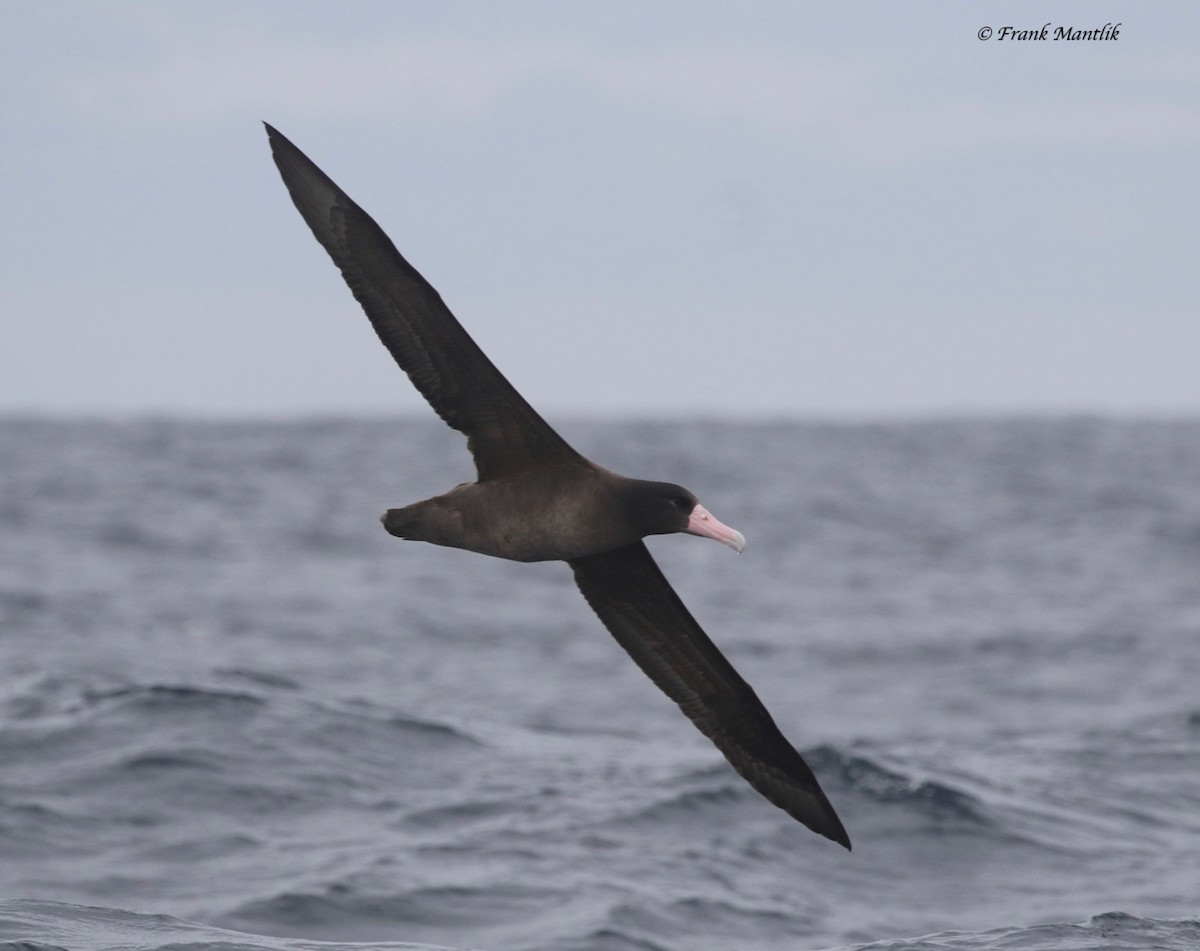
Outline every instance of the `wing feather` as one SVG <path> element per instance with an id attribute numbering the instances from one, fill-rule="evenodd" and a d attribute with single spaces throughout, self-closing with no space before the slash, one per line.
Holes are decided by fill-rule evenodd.
<path id="1" fill-rule="evenodd" d="M 754 789 L 814 831 L 850 848 L 848 835 L 808 765 L 780 731 L 755 693 L 710 640 L 676 594 L 641 541 L 621 549 L 570 561 L 578 585 L 596 614 L 631 657 L 717 747 Z"/>
<path id="2" fill-rule="evenodd" d="M 448 425 L 465 434 L 481 480 L 513 474 L 540 465 L 577 461 L 580 456 L 540 417 L 492 363 L 455 318 L 435 289 L 406 261 L 380 227 L 288 139 L 267 124 L 273 156 L 294 203 L 320 244 L 326 249 L 369 318 L 381 341 L 431 406 Z"/>

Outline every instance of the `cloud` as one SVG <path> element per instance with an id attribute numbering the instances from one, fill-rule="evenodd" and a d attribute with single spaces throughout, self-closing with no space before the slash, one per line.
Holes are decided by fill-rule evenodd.
<path id="1" fill-rule="evenodd" d="M 774 133 L 804 137 L 802 148 L 834 158 L 878 164 L 980 149 L 1113 144 L 1159 147 L 1200 141 L 1200 107 L 1177 93 L 1196 75 L 1196 57 L 1176 55 L 1158 72 L 1139 71 L 1145 83 L 1118 67 L 1047 101 L 1036 86 L 997 100 L 980 94 L 978 88 L 943 84 L 937 75 L 916 74 L 901 60 L 803 57 L 746 42 L 609 53 L 568 39 L 405 37 L 350 43 L 275 40 L 248 33 L 194 40 L 177 31 L 157 30 L 153 39 L 158 57 L 136 66 L 98 67 L 62 78 L 61 93 L 70 108 L 89 114 L 158 121 L 191 121 L 230 114 L 311 119 L 466 121 L 487 113 L 526 89 L 553 85 L 589 87 L 617 101 L 712 123 L 741 123 Z"/>
<path id="2" fill-rule="evenodd" d="M 153 62 L 132 68 L 76 73 L 62 81 L 63 98 L 71 108 L 89 113 L 108 112 L 147 118 L 188 120 L 244 111 L 318 119 L 336 117 L 463 119 L 482 113 L 526 83 L 574 82 L 592 86 L 625 101 L 674 109 L 697 118 L 741 120 L 786 128 L 831 115 L 865 87 L 865 70 L 845 62 L 801 60 L 758 49 L 679 49 L 646 53 L 608 54 L 563 41 L 474 41 L 431 38 L 386 40 L 355 46 L 263 42 L 243 38 L 191 45 L 182 40 Z"/>
<path id="3" fill-rule="evenodd" d="M 1101 96 L 1084 100 L 1048 103 L 1015 100 L 991 107 L 958 103 L 932 104 L 909 108 L 875 107 L 871 113 L 854 117 L 840 129 L 840 144 L 844 153 L 869 162 L 889 163 L 933 155 L 991 149 L 1058 148 L 1071 145 L 1157 147 L 1200 143 L 1200 107 L 1160 102 L 1116 101 Z"/>

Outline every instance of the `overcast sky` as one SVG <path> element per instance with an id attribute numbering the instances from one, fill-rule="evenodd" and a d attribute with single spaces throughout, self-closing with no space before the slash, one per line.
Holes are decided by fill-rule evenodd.
<path id="1" fill-rule="evenodd" d="M 0 0 L 0 161 L 6 184 L 0 228 L 0 412 L 251 415 L 418 412 L 422 406 L 291 204 L 271 160 L 260 119 L 276 125 L 375 217 L 515 385 L 544 413 L 872 416 L 983 412 L 1200 413 L 1200 3 L 1033 3 L 569 2 L 73 2 Z M 1099 28 L 1120 21 L 1117 40 L 1054 41 L 1056 27 Z M 1050 23 L 1046 41 L 999 40 L 1002 26 L 1038 29 Z"/>

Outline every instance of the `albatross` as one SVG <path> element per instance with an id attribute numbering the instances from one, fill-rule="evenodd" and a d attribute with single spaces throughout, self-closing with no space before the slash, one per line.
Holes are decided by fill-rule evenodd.
<path id="1" fill-rule="evenodd" d="M 704 632 L 664 576 L 642 541 L 646 536 L 681 532 L 717 540 L 740 553 L 746 544 L 742 534 L 719 521 L 686 488 L 670 483 L 626 478 L 589 461 L 566 442 L 513 387 L 467 333 L 432 286 L 403 257 L 377 223 L 283 135 L 264 122 L 276 165 L 298 211 L 339 269 L 387 350 L 444 422 L 466 436 L 478 478 L 445 494 L 386 512 L 381 520 L 391 535 L 523 562 L 560 560 L 568 563 L 584 598 L 619 644 L 760 794 L 813 831 L 850 849 L 847 833 L 808 765 L 778 728 L 759 698 Z"/>

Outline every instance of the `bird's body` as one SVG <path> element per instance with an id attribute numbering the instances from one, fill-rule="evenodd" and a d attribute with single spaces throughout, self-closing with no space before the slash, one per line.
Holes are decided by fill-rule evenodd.
<path id="1" fill-rule="evenodd" d="M 620 548 L 640 540 L 647 532 L 632 520 L 622 502 L 627 486 L 640 487 L 639 480 L 627 480 L 582 459 L 578 462 L 564 463 L 493 479 L 459 485 L 443 495 L 387 512 L 382 519 L 385 527 L 393 535 L 522 562 L 575 559 Z"/>
<path id="2" fill-rule="evenodd" d="M 816 832 L 850 848 L 846 832 L 806 763 L 781 733 L 753 691 L 702 630 L 655 564 L 641 539 L 649 535 L 682 532 L 716 539 L 740 552 L 746 543 L 741 534 L 717 521 L 689 491 L 675 484 L 625 478 L 594 464 L 578 453 L 536 413 L 472 340 L 435 291 L 401 255 L 377 224 L 287 139 L 267 125 L 274 158 L 297 209 L 339 268 L 387 349 L 444 422 L 466 435 L 479 477 L 436 497 L 386 512 L 382 521 L 392 535 L 517 561 L 564 560 L 570 565 L 584 597 L 622 647 L 762 795 Z"/>

